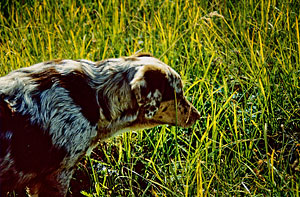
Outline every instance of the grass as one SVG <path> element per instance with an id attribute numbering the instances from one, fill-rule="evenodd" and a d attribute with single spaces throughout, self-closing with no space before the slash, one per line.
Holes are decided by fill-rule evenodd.
<path id="1" fill-rule="evenodd" d="M 191 1 L 117 0 L 80 1 L 64 0 L 59 3 L 54 3 L 50 0 L 24 0 L 19 3 L 11 0 L 1 4 L 0 23 L 0 74 L 4 75 L 12 70 L 46 60 L 60 58 L 100 60 L 105 58 L 131 55 L 139 51 L 149 52 L 177 70 L 185 81 L 185 94 L 201 113 L 202 119 L 189 129 L 162 126 L 147 130 L 127 133 L 102 143 L 95 149 L 90 158 L 83 159 L 76 172 L 71 185 L 71 193 L 89 196 L 237 196 L 245 195 L 254 196 L 300 196 L 300 168 L 299 164 L 300 142 L 300 45 L 299 30 L 300 4 L 296 1 L 273 0 L 249 1 L 218 0 L 208 1 Z"/>

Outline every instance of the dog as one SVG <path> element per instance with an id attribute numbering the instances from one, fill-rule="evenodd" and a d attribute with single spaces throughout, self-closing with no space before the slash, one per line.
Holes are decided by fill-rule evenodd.
<path id="1" fill-rule="evenodd" d="M 74 168 L 81 158 L 92 151 L 99 141 L 104 140 L 110 137 L 126 131 L 137 130 L 154 127 L 163 124 L 176 125 L 187 128 L 200 118 L 200 114 L 197 110 L 184 96 L 182 81 L 178 73 L 161 61 L 148 54 L 139 54 L 133 56 L 107 59 L 97 62 L 85 60 L 56 60 L 40 63 L 13 71 L 7 75 L 0 78 L 0 186 L 1 196 L 6 196 L 12 191 L 23 191 L 26 187 L 29 195 L 38 196 L 66 196 Z"/>

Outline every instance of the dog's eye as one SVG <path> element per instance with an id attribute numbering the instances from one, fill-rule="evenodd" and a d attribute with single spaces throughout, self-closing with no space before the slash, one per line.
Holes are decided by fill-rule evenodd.
<path id="1" fill-rule="evenodd" d="M 161 111 L 164 112 L 169 108 L 167 106 Z"/>

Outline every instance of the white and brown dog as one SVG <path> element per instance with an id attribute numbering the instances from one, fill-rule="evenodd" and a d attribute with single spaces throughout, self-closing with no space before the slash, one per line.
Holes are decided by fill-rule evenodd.
<path id="1" fill-rule="evenodd" d="M 200 117 L 199 113 L 184 96 L 180 77 L 173 69 L 157 59 L 146 54 L 129 57 L 105 60 L 98 62 L 93 62 L 86 60 L 57 60 L 41 63 L 14 71 L 5 76 L 0 78 L 0 190 L 0 196 L 6 196 L 11 190 L 19 191 L 26 187 L 31 195 L 50 196 L 66 196 L 69 184 L 74 168 L 80 159 L 97 145 L 97 142 L 121 132 L 149 128 L 162 124 L 178 125 L 184 127 L 189 127 Z"/>

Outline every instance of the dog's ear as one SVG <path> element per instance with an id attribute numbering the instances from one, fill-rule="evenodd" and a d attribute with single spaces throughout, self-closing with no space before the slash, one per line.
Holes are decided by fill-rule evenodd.
<path id="1" fill-rule="evenodd" d="M 145 117 L 149 119 L 153 117 L 158 110 L 162 99 L 163 92 L 165 88 L 165 84 L 167 83 L 167 75 L 165 71 L 158 67 L 149 65 L 150 66 L 144 66 L 142 67 L 138 70 L 130 84 L 131 84 L 131 89 L 133 92 L 138 103 L 139 107 L 143 108 L 145 112 Z"/>

